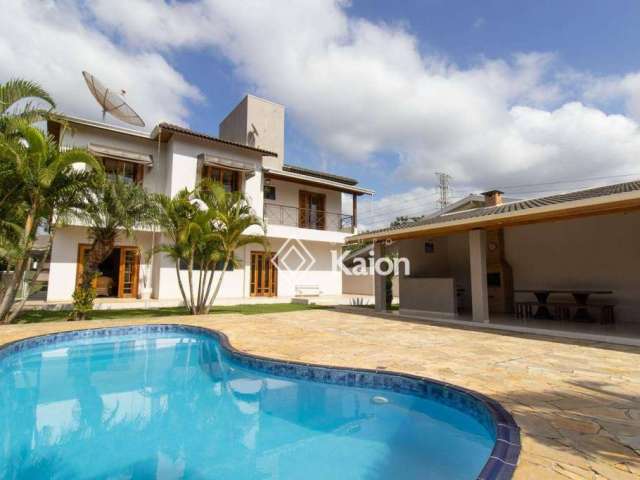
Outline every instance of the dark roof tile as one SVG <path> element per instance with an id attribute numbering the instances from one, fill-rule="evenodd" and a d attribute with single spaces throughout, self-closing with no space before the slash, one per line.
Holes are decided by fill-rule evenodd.
<path id="1" fill-rule="evenodd" d="M 207 134 L 199 132 L 183 127 L 164 122 L 158 125 L 159 128 L 173 132 L 200 138 L 206 140 L 212 141 L 245 149 L 260 153 L 264 155 L 277 157 L 276 153 L 266 150 L 249 146 L 239 143 L 226 140 Z"/>
<path id="2" fill-rule="evenodd" d="M 358 182 L 358 181 L 352 178 L 336 175 L 331 173 L 308 169 L 307 168 L 289 164 L 283 164 L 283 170 L 288 172 L 295 173 L 312 176 L 328 180 L 335 181 L 349 185 L 355 186 Z"/>
<path id="3" fill-rule="evenodd" d="M 539 198 L 513 202 L 491 207 L 483 207 L 457 212 L 449 213 L 412 222 L 408 222 L 397 226 L 366 232 L 362 232 L 363 235 L 377 233 L 389 232 L 405 228 L 423 226 L 481 217 L 531 209 L 574 201 L 583 200 L 640 190 L 640 181 L 633 181 L 623 183 L 593 188 L 577 191 L 553 195 Z"/>

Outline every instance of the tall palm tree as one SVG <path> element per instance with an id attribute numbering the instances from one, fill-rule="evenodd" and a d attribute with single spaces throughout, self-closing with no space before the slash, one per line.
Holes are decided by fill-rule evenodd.
<path id="1" fill-rule="evenodd" d="M 240 192 L 226 192 L 220 183 L 205 180 L 198 188 L 198 198 L 211 210 L 215 211 L 215 219 L 213 225 L 213 231 L 209 240 L 219 245 L 219 250 L 222 257 L 222 268 L 215 287 L 210 297 L 210 291 L 213 279 L 213 273 L 207 285 L 204 297 L 205 307 L 203 313 L 208 313 L 219 293 L 225 273 L 230 265 L 236 266 L 236 261 L 234 255 L 235 251 L 247 245 L 254 244 L 262 245 L 265 249 L 269 248 L 264 224 L 260 218 L 256 216 L 245 196 Z M 256 226 L 259 233 L 246 233 Z"/>
<path id="2" fill-rule="evenodd" d="M 89 194 L 85 198 L 81 209 L 78 213 L 79 217 L 87 224 L 91 244 L 87 252 L 80 287 L 83 291 L 92 290 L 92 283 L 99 271 L 99 266 L 113 251 L 118 237 L 122 235 L 131 236 L 136 228 L 153 225 L 157 216 L 155 197 L 147 192 L 142 186 L 126 181 L 120 177 L 109 178 L 102 176 L 96 176 L 92 182 Z"/>
<path id="3" fill-rule="evenodd" d="M 48 136 L 24 119 L 12 119 L 12 134 L 0 133 L 0 161 L 2 172 L 2 183 L 9 187 L 0 201 L 0 212 L 13 212 L 12 217 L 1 219 L 13 225 L 15 240 L 13 273 L 9 282 L 1 293 L 0 304 L 0 322 L 8 322 L 16 315 L 10 313 L 18 291 L 31 260 L 30 256 L 38 227 L 44 223 L 61 221 L 74 206 L 75 192 L 72 198 L 64 195 L 82 189 L 83 173 L 74 171 L 73 165 L 79 163 L 91 166 L 100 174 L 103 168 L 86 150 L 76 149 L 61 152 L 53 138 Z"/>
<path id="4" fill-rule="evenodd" d="M 175 263 L 178 284 L 185 304 L 192 314 L 207 314 L 216 299 L 226 271 L 229 266 L 237 266 L 238 262 L 234 255 L 236 250 L 248 244 L 267 244 L 262 221 L 255 215 L 245 197 L 240 193 L 227 193 L 221 184 L 204 179 L 194 190 L 182 190 L 174 198 L 160 197 L 160 224 L 170 242 L 158 246 L 158 250 L 167 254 Z M 182 280 L 181 267 L 187 267 L 187 290 Z M 250 234 L 245 232 L 252 227 L 256 227 L 260 233 Z M 215 271 L 221 271 L 213 288 Z"/>

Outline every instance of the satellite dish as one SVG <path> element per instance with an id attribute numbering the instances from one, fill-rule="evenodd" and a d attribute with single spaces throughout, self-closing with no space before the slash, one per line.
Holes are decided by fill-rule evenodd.
<path id="1" fill-rule="evenodd" d="M 103 85 L 96 77 L 85 71 L 81 72 L 85 80 L 90 91 L 102 108 L 102 118 L 104 122 L 107 112 L 116 118 L 126 123 L 137 126 L 144 127 L 145 123 L 142 119 L 126 102 L 122 96 L 126 93 L 123 89 L 119 95 Z"/>

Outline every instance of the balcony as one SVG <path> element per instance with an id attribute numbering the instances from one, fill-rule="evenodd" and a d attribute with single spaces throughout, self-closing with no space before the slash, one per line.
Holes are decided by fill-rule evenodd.
<path id="1" fill-rule="evenodd" d="M 267 224 L 288 226 L 309 229 L 330 231 L 348 233 L 353 233 L 354 229 L 353 220 L 353 216 L 339 213 L 308 209 L 276 204 L 264 204 L 264 219 Z"/>

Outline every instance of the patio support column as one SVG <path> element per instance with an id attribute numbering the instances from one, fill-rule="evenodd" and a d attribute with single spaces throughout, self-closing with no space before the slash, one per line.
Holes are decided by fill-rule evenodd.
<path id="1" fill-rule="evenodd" d="M 486 253 L 486 230 L 470 230 L 469 235 L 470 263 L 471 289 L 472 311 L 472 317 L 473 321 L 489 323 L 489 318 L 488 295 L 487 276 Z"/>
<path id="2" fill-rule="evenodd" d="M 375 306 L 375 310 L 382 312 L 386 311 L 386 303 L 385 280 L 385 276 L 379 274 L 374 270 L 374 286 Z M 374 262 L 383 257 L 384 253 L 384 245 L 380 242 L 374 242 Z"/>

